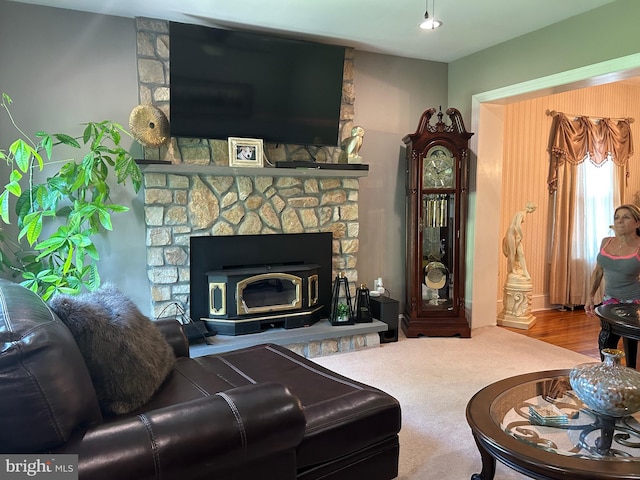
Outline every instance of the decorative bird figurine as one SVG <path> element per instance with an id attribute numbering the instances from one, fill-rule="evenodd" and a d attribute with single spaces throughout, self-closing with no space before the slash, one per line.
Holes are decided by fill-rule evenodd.
<path id="1" fill-rule="evenodd" d="M 361 163 L 361 157 L 359 157 L 359 151 L 363 143 L 363 139 L 365 132 L 361 126 L 354 126 L 351 131 L 351 136 L 344 139 L 341 143 L 341 151 L 339 159 L 339 163 Z"/>

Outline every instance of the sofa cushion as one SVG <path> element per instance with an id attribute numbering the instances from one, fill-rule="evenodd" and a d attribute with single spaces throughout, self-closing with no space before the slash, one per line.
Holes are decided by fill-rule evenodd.
<path id="1" fill-rule="evenodd" d="M 56 447 L 67 441 L 73 430 L 102 420 L 91 378 L 72 335 L 64 324 L 58 319 L 37 294 L 15 283 L 0 279 L 0 413 L 0 453 L 33 453 Z"/>
<path id="2" fill-rule="evenodd" d="M 88 366 L 102 411 L 107 415 L 128 413 L 147 403 L 169 374 L 175 362 L 175 356 L 172 349 L 152 320 L 142 314 L 135 304 L 113 285 L 106 284 L 98 290 L 76 296 L 58 295 L 51 299 L 50 306 L 72 332 Z"/>

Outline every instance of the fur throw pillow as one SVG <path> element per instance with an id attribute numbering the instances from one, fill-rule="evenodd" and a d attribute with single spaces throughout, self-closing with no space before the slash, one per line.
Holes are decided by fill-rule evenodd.
<path id="1" fill-rule="evenodd" d="M 135 304 L 113 285 L 106 284 L 97 291 L 74 296 L 60 295 L 54 296 L 49 303 L 51 308 L 71 331 L 83 355 L 92 379 L 102 411 L 106 415 L 129 413 L 147 403 L 166 378 L 175 363 L 175 354 L 154 322 L 142 314 Z"/>

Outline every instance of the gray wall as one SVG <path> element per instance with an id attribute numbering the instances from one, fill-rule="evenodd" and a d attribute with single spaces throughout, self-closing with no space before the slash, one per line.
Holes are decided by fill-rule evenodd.
<path id="1" fill-rule="evenodd" d="M 0 1 L 0 70 L 2 74 L 0 88 L 14 99 L 13 114 L 27 133 L 42 130 L 80 133 L 82 122 L 111 119 L 127 125 L 129 113 L 138 102 L 135 57 L 135 20 Z M 359 280 L 372 286 L 373 279 L 382 276 L 392 297 L 402 300 L 404 289 L 404 177 L 401 137 L 415 131 L 421 113 L 427 108 L 445 103 L 447 91 L 447 68 L 445 64 L 356 52 L 355 62 L 356 100 L 355 122 L 366 129 L 365 141 L 360 153 L 370 165 L 369 176 L 361 180 Z M 131 189 L 113 188 L 113 199 L 132 208 L 129 213 L 114 216 L 114 232 L 101 242 L 102 260 L 100 264 L 103 280 L 112 281 L 129 294 L 145 313 L 150 314 L 150 298 L 145 259 L 145 234 L 141 198 L 133 196 Z M 5 149 L 15 136 L 3 117 L 0 121 L 0 146 Z M 423 78 L 430 78 L 426 89 Z"/>
<path id="2" fill-rule="evenodd" d="M 415 132 L 422 112 L 431 107 L 446 106 L 447 76 L 447 64 L 421 61 L 356 51 L 354 63 L 356 96 L 354 124 L 363 125 L 366 131 L 361 153 L 364 162 L 370 164 L 369 176 L 361 179 L 359 214 L 360 222 L 360 253 L 358 259 L 359 278 L 372 288 L 374 278 L 381 277 L 391 296 L 404 304 L 405 202 L 405 166 L 403 136 Z"/>
<path id="3" fill-rule="evenodd" d="M 12 112 L 19 126 L 28 134 L 41 130 L 81 135 L 83 128 L 82 123 L 110 119 L 127 126 L 130 110 L 138 104 L 134 22 L 130 19 L 87 14 L 65 10 L 0 1 L 0 90 L 13 98 Z M 135 196 L 132 189 L 113 186 L 112 193 L 113 200 L 132 208 L 130 212 L 112 216 L 114 230 L 112 234 L 98 241 L 101 254 L 100 268 L 103 280 L 111 281 L 130 294 L 133 300 L 147 313 L 149 305 L 149 290 L 146 275 L 144 224 L 141 199 Z M 16 137 L 16 132 L 8 123 L 5 115 L 0 115 L 0 148 L 6 149 Z M 125 139 L 125 147 L 131 147 L 133 140 Z M 0 172 L 4 180 L 8 176 Z"/>

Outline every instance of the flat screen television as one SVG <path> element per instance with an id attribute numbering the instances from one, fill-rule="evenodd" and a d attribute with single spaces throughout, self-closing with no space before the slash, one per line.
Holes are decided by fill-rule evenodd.
<path id="1" fill-rule="evenodd" d="M 226 30 L 170 21 L 170 121 L 171 135 L 175 137 L 226 139 L 230 137 L 257 138 L 269 143 L 338 146 L 338 139 L 345 47 L 290 39 L 243 31 Z"/>

